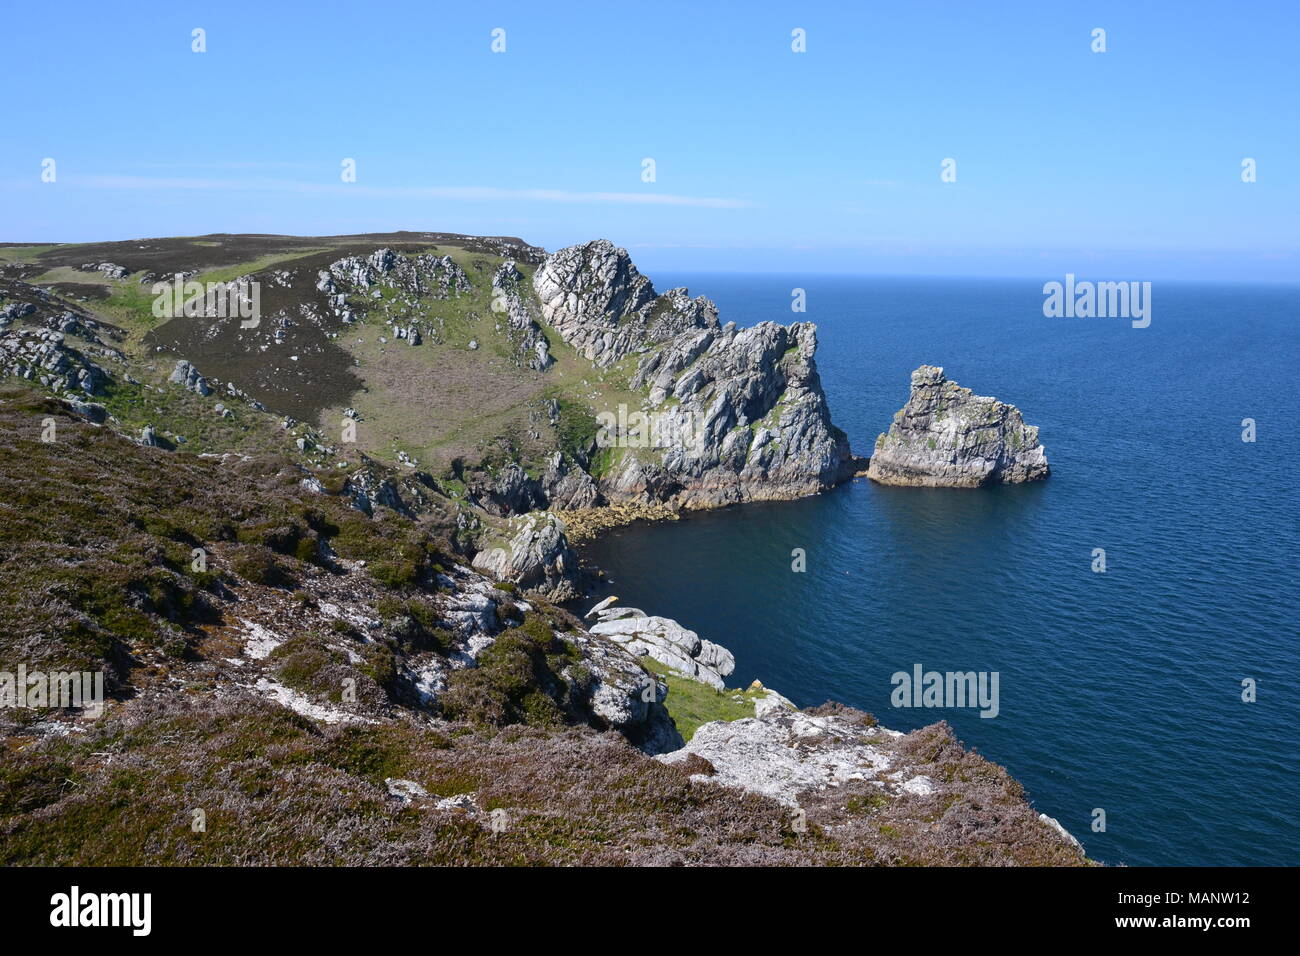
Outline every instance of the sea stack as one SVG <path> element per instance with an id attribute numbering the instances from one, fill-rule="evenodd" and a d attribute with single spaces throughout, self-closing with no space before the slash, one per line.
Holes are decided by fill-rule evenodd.
<path id="1" fill-rule="evenodd" d="M 942 367 L 923 365 L 912 373 L 910 400 L 895 416 L 887 432 L 878 436 L 867 474 L 873 481 L 888 485 L 948 487 L 978 487 L 999 483 L 1017 483 L 1045 479 L 1050 471 L 1043 446 L 1039 442 L 1037 426 L 1026 425 L 1018 408 L 995 399 L 976 395 L 946 378 Z"/>

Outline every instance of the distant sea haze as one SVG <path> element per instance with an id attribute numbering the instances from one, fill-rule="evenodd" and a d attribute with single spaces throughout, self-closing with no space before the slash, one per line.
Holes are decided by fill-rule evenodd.
<path id="1" fill-rule="evenodd" d="M 1003 281 L 679 274 L 653 274 L 660 290 L 681 284 L 717 300 L 722 321 L 814 321 L 819 329 L 818 365 L 834 419 L 864 456 L 907 398 L 910 372 L 921 364 L 940 365 L 959 384 L 1018 406 L 1040 433 L 1053 473 L 1045 482 L 974 490 L 881 487 L 862 479 L 815 498 L 696 514 L 681 522 L 621 529 L 594 543 L 587 555 L 607 571 L 620 601 L 671 617 L 735 652 L 737 686 L 759 679 L 806 707 L 834 699 L 872 712 L 886 726 L 904 731 L 946 719 L 962 739 L 1021 780 L 1037 809 L 1059 819 L 1097 860 L 1134 865 L 1300 865 L 1300 788 L 1294 734 L 1300 723 L 1297 560 L 1300 499 L 1293 471 L 1300 458 L 1296 378 L 1300 363 L 1300 286 L 1156 282 L 1159 307 L 1151 324 L 1045 316 L 1044 285 L 1057 277 Z M 999 675 L 997 716 L 982 719 L 979 705 L 895 706 L 893 674 L 926 671 Z M 790 311 L 795 288 L 805 289 L 807 312 Z M 805 549 L 805 572 L 793 571 L 795 548 Z"/>

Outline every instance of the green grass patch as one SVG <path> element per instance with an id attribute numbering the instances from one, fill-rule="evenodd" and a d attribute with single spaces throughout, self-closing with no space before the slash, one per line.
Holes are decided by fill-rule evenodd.
<path id="1" fill-rule="evenodd" d="M 754 701 L 764 695 L 755 691 L 732 689 L 721 691 L 686 676 L 668 666 L 649 658 L 642 658 L 643 666 L 667 683 L 669 690 L 665 705 L 684 740 L 689 741 L 700 726 L 715 721 L 730 721 L 755 716 Z"/>

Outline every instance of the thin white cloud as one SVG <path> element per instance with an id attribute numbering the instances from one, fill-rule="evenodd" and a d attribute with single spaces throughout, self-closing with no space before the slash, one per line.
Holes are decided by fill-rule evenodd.
<path id="1" fill-rule="evenodd" d="M 312 169 L 312 164 L 299 162 L 265 161 L 220 161 L 216 162 L 149 162 L 132 164 L 135 168 L 146 169 L 223 169 L 227 170 L 240 169 Z"/>
<path id="2" fill-rule="evenodd" d="M 546 189 L 518 189 L 472 186 L 461 187 L 441 186 L 414 187 L 400 186 L 370 186 L 357 183 L 311 183 L 288 180 L 264 179 L 233 180 L 187 177 L 87 176 L 67 179 L 68 183 L 99 189 L 134 189 L 156 191 L 172 190 L 270 192 L 404 199 L 437 199 L 475 201 L 533 201 L 563 203 L 587 203 L 685 206 L 707 208 L 746 208 L 755 205 L 748 200 L 708 197 L 699 197 L 657 192 L 586 192 Z"/>

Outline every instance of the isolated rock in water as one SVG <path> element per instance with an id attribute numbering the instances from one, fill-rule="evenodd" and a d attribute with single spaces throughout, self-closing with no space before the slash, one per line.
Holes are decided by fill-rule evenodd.
<path id="1" fill-rule="evenodd" d="M 725 647 L 700 638 L 698 634 L 667 618 L 647 615 L 638 608 L 598 606 L 589 612 L 599 617 L 599 622 L 589 628 L 591 633 L 607 637 L 639 656 L 648 656 L 687 676 L 721 690 L 725 688 L 724 678 L 735 670 L 735 658 Z"/>
<path id="2" fill-rule="evenodd" d="M 922 366 L 912 373 L 910 398 L 896 415 L 888 431 L 878 437 L 867 475 L 873 480 L 888 485 L 975 487 L 998 483 L 1019 483 L 1047 478 L 1050 471 L 1043 446 L 1039 443 L 1037 427 L 1026 425 L 1018 408 L 992 398 L 973 395 L 972 391 L 946 379 L 942 367 Z"/>

